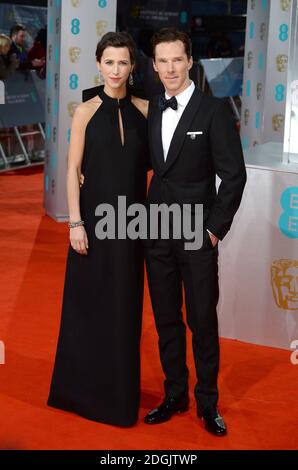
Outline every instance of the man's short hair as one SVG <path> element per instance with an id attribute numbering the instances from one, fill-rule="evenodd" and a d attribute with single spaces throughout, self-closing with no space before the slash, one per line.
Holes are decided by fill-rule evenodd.
<path id="1" fill-rule="evenodd" d="M 163 28 L 158 31 L 153 35 L 151 39 L 152 51 L 152 55 L 155 60 L 155 54 L 156 46 L 161 43 L 166 42 L 174 42 L 178 40 L 182 41 L 184 45 L 185 52 L 189 60 L 192 54 L 192 44 L 190 38 L 186 32 L 177 29 L 173 27 L 168 28 Z"/>
<path id="2" fill-rule="evenodd" d="M 16 24 L 18 25 L 14 25 L 10 30 L 10 37 L 11 37 L 16 34 L 17 34 L 21 31 L 26 31 L 26 30 L 25 26 L 24 26 L 20 24 Z"/>

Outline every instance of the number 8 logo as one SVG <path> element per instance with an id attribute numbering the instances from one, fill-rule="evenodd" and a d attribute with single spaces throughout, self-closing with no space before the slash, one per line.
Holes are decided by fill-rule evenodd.
<path id="1" fill-rule="evenodd" d="M 284 97 L 284 93 L 285 89 L 284 85 L 280 84 L 278 84 L 275 88 L 276 93 L 275 96 L 276 101 L 283 101 Z"/>
<path id="2" fill-rule="evenodd" d="M 279 28 L 279 39 L 282 41 L 286 41 L 288 38 L 288 25 L 286 24 L 281 24 Z"/>
<path id="3" fill-rule="evenodd" d="M 78 19 L 73 19 L 71 23 L 71 30 L 72 34 L 76 35 L 80 33 L 80 20 Z"/>

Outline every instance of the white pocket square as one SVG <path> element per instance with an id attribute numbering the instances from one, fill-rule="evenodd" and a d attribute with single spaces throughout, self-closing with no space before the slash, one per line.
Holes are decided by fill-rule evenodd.
<path id="1" fill-rule="evenodd" d="M 196 135 L 203 134 L 203 131 L 191 131 L 187 132 L 187 135 Z"/>

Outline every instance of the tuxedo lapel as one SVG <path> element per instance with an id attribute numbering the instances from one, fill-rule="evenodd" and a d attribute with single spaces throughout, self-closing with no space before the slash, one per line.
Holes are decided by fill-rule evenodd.
<path id="1" fill-rule="evenodd" d="M 196 113 L 200 104 L 203 94 L 197 87 L 193 93 L 179 121 L 174 133 L 168 152 L 166 161 L 164 164 L 163 150 L 161 144 L 163 166 L 162 168 L 164 174 L 173 164 L 179 155 L 181 148 L 186 137 L 187 132 Z M 159 125 L 160 133 L 161 135 L 161 116 L 160 118 Z"/>

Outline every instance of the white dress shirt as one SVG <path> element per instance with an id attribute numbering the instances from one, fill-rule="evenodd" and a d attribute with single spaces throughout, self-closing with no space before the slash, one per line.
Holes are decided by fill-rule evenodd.
<path id="1" fill-rule="evenodd" d="M 165 162 L 167 157 L 168 152 L 174 132 L 185 108 L 189 101 L 194 91 L 195 87 L 194 82 L 191 80 L 191 84 L 183 91 L 176 96 L 178 104 L 177 110 L 174 110 L 170 107 L 165 110 L 162 115 L 162 140 L 164 156 Z M 172 97 L 165 93 L 165 98 L 169 99 Z"/>

